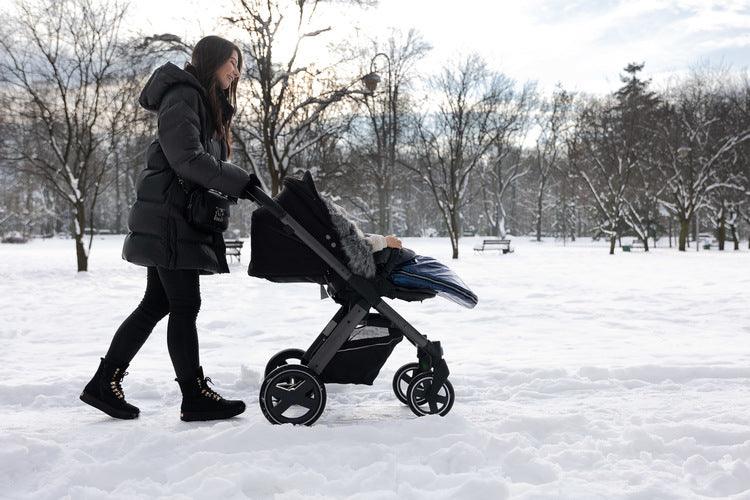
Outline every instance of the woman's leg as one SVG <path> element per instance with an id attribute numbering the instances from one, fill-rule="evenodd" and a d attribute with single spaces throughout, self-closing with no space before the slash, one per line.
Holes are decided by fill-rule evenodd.
<path id="1" fill-rule="evenodd" d="M 157 268 L 169 305 L 169 317 L 167 337 L 168 348 L 177 378 L 181 379 L 191 377 L 195 374 L 199 366 L 198 340 L 196 322 L 201 303 L 198 270 L 169 270 L 161 267 Z"/>
<path id="2" fill-rule="evenodd" d="M 129 419 L 138 417 L 139 409 L 126 401 L 121 383 L 130 362 L 146 340 L 158 321 L 168 313 L 168 302 L 155 267 L 149 267 L 147 271 L 147 280 L 146 291 L 141 302 L 119 327 L 113 338 L 106 356 L 102 358 L 96 373 L 81 393 L 80 400 L 116 418 Z"/>
<path id="3" fill-rule="evenodd" d="M 197 421 L 231 418 L 245 411 L 245 403 L 239 400 L 226 400 L 208 386 L 199 362 L 199 353 L 196 321 L 201 303 L 199 284 L 199 270 L 170 270 L 158 268 L 159 275 L 169 301 L 168 348 L 183 397 L 180 408 L 182 421 Z"/>
<path id="4" fill-rule="evenodd" d="M 115 333 L 108 351 L 105 357 L 106 361 L 116 366 L 128 365 L 135 355 L 145 342 L 155 326 L 169 311 L 169 304 L 156 267 L 147 267 L 147 282 L 145 294 L 141 302 L 131 314 L 124 321 Z"/>

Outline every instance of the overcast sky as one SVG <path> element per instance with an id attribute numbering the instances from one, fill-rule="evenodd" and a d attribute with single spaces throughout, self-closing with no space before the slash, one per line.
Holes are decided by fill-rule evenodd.
<path id="1" fill-rule="evenodd" d="M 620 85 L 618 74 L 629 61 L 646 62 L 645 75 L 660 83 L 668 79 L 669 75 L 685 72 L 690 66 L 707 61 L 727 65 L 738 71 L 750 66 L 750 0 L 519 0 L 509 1 L 487 0 L 381 0 L 376 8 L 359 9 L 325 6 L 320 11 L 315 26 L 332 26 L 333 31 L 326 35 L 328 41 L 359 35 L 365 37 L 384 35 L 391 26 L 403 29 L 416 28 L 433 47 L 433 52 L 422 62 L 421 71 L 434 71 L 451 57 L 476 51 L 484 57 L 492 68 L 500 70 L 519 81 L 536 80 L 542 87 L 550 88 L 560 81 L 567 89 L 595 93 L 607 92 Z M 206 34 L 231 35 L 216 18 L 230 12 L 231 0 L 131 0 L 129 27 L 137 27 L 148 33 L 172 32 L 195 40 Z M 312 45 L 304 55 L 311 58 L 325 58 L 325 47 Z"/>

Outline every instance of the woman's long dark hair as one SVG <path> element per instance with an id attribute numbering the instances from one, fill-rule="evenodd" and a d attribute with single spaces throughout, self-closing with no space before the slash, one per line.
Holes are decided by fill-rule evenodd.
<path id="1" fill-rule="evenodd" d="M 242 53 L 235 43 L 214 35 L 202 38 L 193 48 L 191 61 L 185 65 L 184 69 L 195 76 L 207 92 L 210 113 L 214 126 L 215 132 L 219 138 L 225 141 L 229 155 L 231 151 L 231 134 L 230 129 L 232 117 L 236 108 L 236 91 L 239 79 L 234 79 L 226 91 L 222 89 L 220 83 L 216 77 L 216 70 L 228 61 L 234 50 L 238 55 L 238 62 L 237 69 L 241 74 L 242 66 Z"/>

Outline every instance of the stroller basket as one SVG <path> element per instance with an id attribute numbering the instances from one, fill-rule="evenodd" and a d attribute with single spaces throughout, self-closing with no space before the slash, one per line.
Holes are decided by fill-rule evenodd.
<path id="1" fill-rule="evenodd" d="M 403 339 L 403 335 L 398 329 L 391 326 L 389 321 L 379 315 L 371 314 L 366 319 L 365 324 L 358 326 L 351 335 L 338 350 L 321 374 L 322 381 L 328 383 L 372 385 L 374 381 L 396 345 Z"/>

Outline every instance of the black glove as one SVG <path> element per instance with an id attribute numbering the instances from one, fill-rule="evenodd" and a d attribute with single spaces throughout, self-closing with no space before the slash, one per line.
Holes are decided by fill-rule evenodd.
<path id="1" fill-rule="evenodd" d="M 253 199 L 252 195 L 250 194 L 254 187 L 262 188 L 261 182 L 257 176 L 252 172 L 249 176 L 249 181 L 245 185 L 240 196 L 241 199 Z"/>

